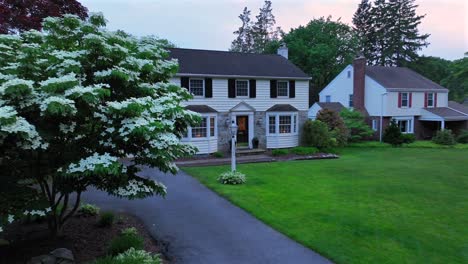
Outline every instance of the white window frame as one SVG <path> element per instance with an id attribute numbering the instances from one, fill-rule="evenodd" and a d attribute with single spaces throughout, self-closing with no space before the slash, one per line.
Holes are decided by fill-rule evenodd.
<path id="1" fill-rule="evenodd" d="M 409 96 L 410 98 L 410 96 L 408 92 L 401 92 L 401 96 L 400 101 L 401 108 L 409 108 L 410 100 Z M 403 99 L 404 101 L 403 96 L 406 95 L 406 103 L 408 104 L 404 105 L 403 104 Z"/>
<path id="2" fill-rule="evenodd" d="M 200 141 L 212 139 L 217 139 L 218 135 L 218 119 L 217 114 L 213 113 L 213 114 L 206 113 L 202 113 L 200 118 L 206 118 L 207 120 L 206 129 L 207 127 L 207 132 L 206 137 L 192 137 L 192 127 L 188 127 L 186 137 L 182 137 L 182 141 L 186 142 L 195 141 Z M 214 119 L 214 134 L 212 137 L 211 132 L 211 122 L 213 117 Z"/>
<path id="3" fill-rule="evenodd" d="M 195 97 L 193 98 L 204 98 L 205 96 L 205 92 L 206 88 L 205 83 L 205 79 L 201 78 L 189 78 L 189 89 L 190 93 Z M 203 90 L 203 95 L 196 95 L 192 93 L 191 81 L 193 80 L 201 80 L 203 85 L 202 84 Z"/>
<path id="4" fill-rule="evenodd" d="M 402 131 L 403 134 L 413 134 L 414 132 L 414 117 L 396 117 L 392 118 L 397 124 L 399 128 L 401 128 L 400 127 L 399 123 L 402 122 L 406 121 L 407 122 L 406 131 Z"/>
<path id="5" fill-rule="evenodd" d="M 299 125 L 298 112 L 268 112 L 267 115 L 266 129 L 267 135 L 285 136 L 298 135 L 299 127 Z M 289 116 L 291 121 L 290 125 L 291 127 L 290 133 L 281 133 L 280 130 L 280 126 L 279 122 L 280 116 Z M 275 119 L 275 133 L 270 133 L 270 117 L 274 117 Z"/>
<path id="6" fill-rule="evenodd" d="M 377 119 L 373 119 L 372 122 L 372 130 L 374 131 L 378 131 L 378 121 Z"/>
<path id="7" fill-rule="evenodd" d="M 434 108 L 435 106 L 435 93 L 427 93 L 427 100 L 426 98 L 427 102 L 426 103 L 428 108 Z M 429 97 L 432 96 L 432 103 L 430 106 L 429 102 L 430 98 L 429 100 Z"/>
<path id="8" fill-rule="evenodd" d="M 326 103 L 331 102 L 331 95 L 325 95 L 325 102 L 328 102 Z"/>
<path id="9" fill-rule="evenodd" d="M 250 94 L 250 84 L 249 80 L 243 79 L 236 79 L 235 82 L 235 97 L 238 98 L 249 98 Z M 238 81 L 245 82 L 247 83 L 247 95 L 238 95 L 237 90 L 238 89 L 237 84 Z"/>
<path id="10" fill-rule="evenodd" d="M 289 81 L 288 81 L 281 80 L 277 81 L 277 97 L 280 98 L 289 98 L 290 91 L 289 82 Z M 287 86 L 286 92 L 287 90 L 287 95 L 279 95 L 279 84 L 282 83 L 286 83 L 286 88 Z"/>

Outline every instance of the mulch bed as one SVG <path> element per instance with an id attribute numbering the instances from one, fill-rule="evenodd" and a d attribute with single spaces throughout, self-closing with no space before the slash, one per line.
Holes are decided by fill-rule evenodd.
<path id="1" fill-rule="evenodd" d="M 24 264 L 33 257 L 46 254 L 57 248 L 66 248 L 72 250 L 76 263 L 87 263 L 92 261 L 99 257 L 105 256 L 110 241 L 119 234 L 124 228 L 134 227 L 138 229 L 139 234 L 143 236 L 145 241 L 145 250 L 152 253 L 159 253 L 164 260 L 164 263 L 171 263 L 165 255 L 168 246 L 163 242 L 159 242 L 154 240 L 139 219 L 130 215 L 120 214 L 116 214 L 115 223 L 110 227 L 97 227 L 98 216 L 76 216 L 70 219 L 65 227 L 61 236 L 56 238 L 50 238 L 46 223 L 14 224 L 8 227 L 3 236 L 12 243 L 8 246 L 0 247 L 0 264 L 14 264 L 19 263 Z"/>

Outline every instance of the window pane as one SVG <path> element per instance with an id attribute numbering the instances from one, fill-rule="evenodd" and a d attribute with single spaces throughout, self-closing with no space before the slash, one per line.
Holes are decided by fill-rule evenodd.
<path id="1" fill-rule="evenodd" d="M 427 106 L 434 106 L 434 95 L 433 93 L 429 93 L 427 98 L 428 102 L 427 101 Z"/>
<path id="2" fill-rule="evenodd" d="M 215 117 L 210 117 L 210 136 L 214 137 L 215 135 Z"/>
<path id="3" fill-rule="evenodd" d="M 408 93 L 402 93 L 401 96 L 401 105 L 405 107 L 409 106 L 408 105 Z"/>
<path id="4" fill-rule="evenodd" d="M 236 81 L 236 96 L 248 96 L 248 81 L 245 80 L 239 81 L 240 80 Z"/>
<path id="5" fill-rule="evenodd" d="M 297 117 L 298 116 L 294 115 L 293 130 L 295 134 L 297 131 Z"/>
<path id="6" fill-rule="evenodd" d="M 279 132 L 282 133 L 291 133 L 291 116 L 279 116 Z"/>
<path id="7" fill-rule="evenodd" d="M 349 96 L 349 107 L 353 107 L 353 96 L 351 93 Z"/>
<path id="8" fill-rule="evenodd" d="M 331 97 L 332 96 L 328 95 L 326 97 L 326 102 L 331 102 Z"/>
<path id="9" fill-rule="evenodd" d="M 196 127 L 192 127 L 192 138 L 198 138 L 207 137 L 207 118 L 205 117 L 203 117 L 200 124 Z"/>
<path id="10" fill-rule="evenodd" d="M 288 96 L 288 82 L 284 81 L 278 81 L 277 84 L 277 95 L 280 96 Z"/>
<path id="11" fill-rule="evenodd" d="M 195 96 L 202 96 L 204 95 L 203 82 L 205 82 L 201 79 L 190 79 L 190 92 Z"/>
<path id="12" fill-rule="evenodd" d="M 269 133 L 271 134 L 275 134 L 276 132 L 276 117 L 274 116 L 269 116 Z"/>

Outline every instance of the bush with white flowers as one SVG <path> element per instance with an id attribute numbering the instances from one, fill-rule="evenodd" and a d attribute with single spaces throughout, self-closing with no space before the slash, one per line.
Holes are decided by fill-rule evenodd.
<path id="1" fill-rule="evenodd" d="M 235 185 L 242 184 L 246 182 L 246 178 L 245 174 L 242 173 L 237 171 L 228 171 L 223 173 L 218 177 L 218 181 L 223 184 Z"/>
<path id="2" fill-rule="evenodd" d="M 15 35 L 0 35 L 0 172 L 0 203 L 8 205 L 0 207 L 0 227 L 24 215 L 47 214 L 51 231 L 57 232 L 79 207 L 81 194 L 91 186 L 120 197 L 135 198 L 166 194 L 166 188 L 162 183 L 137 175 L 142 165 L 158 168 L 163 171 L 175 173 L 177 169 L 173 162 L 178 157 L 192 155 L 196 151 L 194 147 L 183 144 L 179 140 L 187 127 L 199 121 L 198 114 L 185 110 L 181 103 L 191 98 L 187 90 L 168 82 L 177 71 L 178 61 L 168 59 L 168 53 L 160 40 L 153 37 L 136 38 L 121 31 L 113 32 L 105 30 L 105 18 L 99 14 L 94 14 L 84 21 L 73 15 L 66 15 L 62 18 L 45 18 L 42 32 L 30 31 Z M 120 158 L 132 157 L 132 163 L 121 163 Z M 25 200 L 35 202 L 36 208 L 19 208 L 33 205 Z"/>

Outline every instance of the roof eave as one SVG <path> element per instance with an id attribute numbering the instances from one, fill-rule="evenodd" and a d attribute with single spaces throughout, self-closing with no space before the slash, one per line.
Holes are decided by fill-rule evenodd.
<path id="1" fill-rule="evenodd" d="M 421 88 L 390 88 L 383 86 L 387 91 L 392 92 L 398 92 L 402 91 L 407 92 L 419 92 L 432 91 L 437 92 L 448 93 L 449 91 L 449 90 L 444 88 L 442 89 Z"/>
<path id="2" fill-rule="evenodd" d="M 292 79 L 297 80 L 312 80 L 312 77 L 305 77 L 285 76 L 257 76 L 251 75 L 253 76 L 247 75 L 229 75 L 209 74 L 204 74 L 184 73 L 178 73 L 174 76 L 179 77 L 183 76 L 186 77 L 203 77 L 224 78 L 245 78 L 266 79 L 284 79 L 288 80 Z"/>

